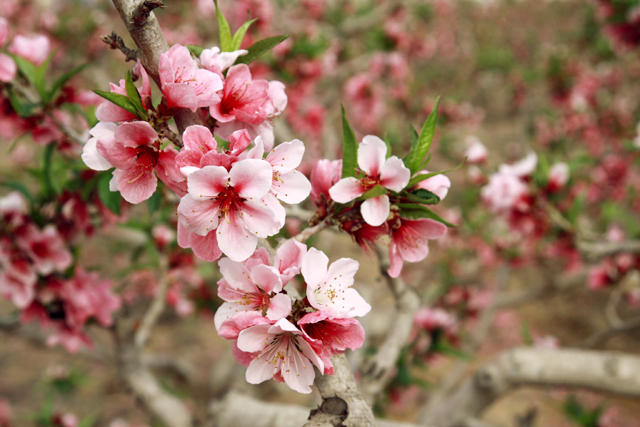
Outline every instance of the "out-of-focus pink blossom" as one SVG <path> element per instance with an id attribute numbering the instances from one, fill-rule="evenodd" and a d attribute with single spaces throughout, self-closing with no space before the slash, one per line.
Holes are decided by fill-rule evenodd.
<path id="1" fill-rule="evenodd" d="M 24 58 L 35 64 L 36 66 L 40 66 L 45 61 L 51 50 L 49 38 L 44 35 L 39 35 L 31 37 L 16 35 L 13 39 L 8 49 L 9 52 L 13 54 Z"/>
<path id="2" fill-rule="evenodd" d="M 537 155 L 531 151 L 524 159 L 509 165 L 505 164 L 500 165 L 499 172 L 501 174 L 508 174 L 513 175 L 520 178 L 525 178 L 531 175 L 535 171 L 537 164 Z"/>
<path id="3" fill-rule="evenodd" d="M 92 349 L 93 344 L 90 338 L 85 334 L 79 331 L 74 331 L 65 327 L 59 329 L 47 338 L 46 343 L 48 347 L 53 347 L 59 344 L 63 346 L 69 353 L 74 354 L 76 353 L 84 346 Z"/>
<path id="4" fill-rule="evenodd" d="M 8 37 L 9 31 L 9 27 L 7 19 L 3 17 L 0 17 L 0 46 L 2 46 L 6 41 Z"/>
<path id="5" fill-rule="evenodd" d="M 547 349 L 556 349 L 560 347 L 560 343 L 558 339 L 553 336 L 549 335 L 547 336 L 541 336 L 534 338 L 533 343 L 536 348 Z"/>
<path id="6" fill-rule="evenodd" d="M 376 136 L 370 135 L 364 137 L 358 148 L 357 162 L 359 167 L 367 176 L 359 179 L 354 177 L 343 178 L 329 190 L 332 199 L 340 203 L 347 203 L 361 196 L 370 189 L 378 185 L 393 191 L 399 192 L 405 188 L 411 177 L 410 171 L 396 155 L 386 159 L 387 148 L 386 143 Z M 387 194 L 368 199 L 362 203 L 361 208 L 362 217 L 369 225 L 378 226 L 382 224 L 387 220 L 390 210 L 390 202 Z"/>
<path id="7" fill-rule="evenodd" d="M 415 325 L 428 331 L 432 332 L 438 329 L 448 333 L 456 332 L 457 326 L 457 319 L 445 310 L 441 308 L 437 308 L 423 307 L 418 311 L 414 317 L 414 325 Z"/>
<path id="8" fill-rule="evenodd" d="M 8 401 L 0 397 L 0 427 L 9 427 L 11 422 L 13 418 L 13 414 L 10 405 Z"/>
<path id="9" fill-rule="evenodd" d="M 568 164 L 562 162 L 554 164 L 550 169 L 549 174 L 548 190 L 552 192 L 558 191 L 564 187 L 568 181 L 570 172 Z"/>
<path id="10" fill-rule="evenodd" d="M 113 321 L 113 313 L 119 309 L 121 304 L 119 297 L 113 294 L 111 281 L 105 280 L 101 280 L 98 273 L 92 272 L 87 272 L 78 267 L 73 278 L 63 282 L 59 295 L 65 302 L 65 318 L 66 322 L 71 328 L 80 329 L 90 318 L 94 318 L 103 326 L 108 327 L 112 325 Z"/>
<path id="11" fill-rule="evenodd" d="M 17 72 L 17 66 L 12 58 L 4 53 L 0 53 L 0 81 L 4 82 L 8 82 L 12 81 L 15 77 Z"/>
<path id="12" fill-rule="evenodd" d="M 482 199 L 488 204 L 492 211 L 497 212 L 504 212 L 515 208 L 516 209 L 526 210 L 527 206 L 524 199 L 529 193 L 528 187 L 517 175 L 510 173 L 505 173 L 503 171 L 490 176 L 488 184 L 482 188 L 481 193 Z"/>
<path id="13" fill-rule="evenodd" d="M 598 290 L 607 287 L 613 283 L 613 279 L 615 272 L 615 267 L 610 259 L 604 259 L 600 264 L 593 267 L 589 270 L 587 281 L 589 288 L 593 290 Z"/>
<path id="14" fill-rule="evenodd" d="M 39 230 L 35 225 L 29 225 L 18 237 L 17 242 L 19 247 L 26 253 L 33 263 L 34 268 L 40 275 L 49 275 L 55 271 L 62 272 L 72 265 L 73 259 L 62 238 L 54 225 L 51 224 L 46 226 L 43 230 Z"/>
<path id="15" fill-rule="evenodd" d="M 486 161 L 488 157 L 488 150 L 477 137 L 473 136 L 468 136 L 465 141 L 467 148 L 465 154 L 467 161 L 471 164 L 482 163 Z"/>
<path id="16" fill-rule="evenodd" d="M 156 245 L 161 248 L 165 248 L 169 246 L 173 242 L 176 237 L 176 232 L 172 229 L 163 224 L 158 224 L 152 228 L 151 233 L 153 238 Z"/>

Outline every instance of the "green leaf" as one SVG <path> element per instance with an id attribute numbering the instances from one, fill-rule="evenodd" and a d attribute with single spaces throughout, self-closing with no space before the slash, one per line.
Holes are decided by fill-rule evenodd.
<path id="1" fill-rule="evenodd" d="M 63 192 L 59 184 L 59 180 L 54 177 L 52 164 L 53 162 L 53 154 L 56 147 L 56 143 L 52 142 L 46 146 L 44 154 L 44 160 L 43 175 L 44 185 L 52 192 L 59 195 Z"/>
<path id="2" fill-rule="evenodd" d="M 441 200 L 437 195 L 432 192 L 425 189 L 419 189 L 417 190 L 406 194 L 403 196 L 409 200 L 409 201 L 422 204 L 426 204 L 431 205 L 438 204 Z"/>
<path id="3" fill-rule="evenodd" d="M 387 148 L 386 159 L 390 158 L 392 153 L 392 148 L 391 143 L 389 137 L 385 131 L 384 140 Z"/>
<path id="4" fill-rule="evenodd" d="M 69 80 L 82 71 L 90 65 L 90 63 L 86 63 L 78 66 L 66 73 L 57 78 L 49 91 L 47 95 L 47 102 L 49 102 L 55 98 L 58 92 Z"/>
<path id="5" fill-rule="evenodd" d="M 0 186 L 4 186 L 12 189 L 19 192 L 25 196 L 32 204 L 36 204 L 36 200 L 29 190 L 22 183 L 15 181 L 11 181 L 9 182 L 0 182 Z"/>
<path id="6" fill-rule="evenodd" d="M 20 117 L 27 118 L 32 116 L 32 110 L 36 105 L 24 100 L 13 90 L 9 88 L 9 100 L 13 109 Z"/>
<path id="7" fill-rule="evenodd" d="M 236 60 L 236 64 L 249 64 L 260 56 L 274 47 L 283 41 L 288 38 L 288 36 L 280 35 L 261 40 L 255 43 L 247 49 L 248 53 L 245 55 L 240 57 Z"/>
<path id="8" fill-rule="evenodd" d="M 239 50 L 245 35 L 250 26 L 258 19 L 252 19 L 254 20 L 247 21 L 240 27 L 234 35 L 231 41 L 231 51 Z"/>
<path id="9" fill-rule="evenodd" d="M 227 21 L 221 12 L 217 2 L 217 0 L 214 0 L 219 28 L 220 46 L 222 52 L 227 52 L 232 51 L 232 42 L 231 33 L 229 25 Z"/>
<path id="10" fill-rule="evenodd" d="M 98 195 L 101 202 L 110 210 L 117 215 L 120 215 L 120 209 L 121 197 L 119 191 L 113 192 L 109 189 L 109 183 L 112 177 L 111 173 L 106 172 L 106 173 L 101 174 L 100 178 L 98 182 Z"/>
<path id="11" fill-rule="evenodd" d="M 357 199 L 359 201 L 367 200 L 376 197 L 386 194 L 388 192 L 385 188 L 378 184 L 364 193 L 364 194 Z"/>
<path id="12" fill-rule="evenodd" d="M 343 141 L 343 155 L 342 174 L 342 178 L 352 177 L 356 177 L 357 161 L 357 150 L 358 146 L 355 134 L 348 121 L 344 107 L 341 105 L 342 111 Z"/>
<path id="13" fill-rule="evenodd" d="M 424 174 L 418 174 L 414 176 L 410 181 L 406 188 L 410 188 L 414 186 L 414 185 L 431 177 L 455 171 L 461 168 L 466 162 L 466 157 L 460 164 L 453 168 L 446 170 Z"/>
<path id="14" fill-rule="evenodd" d="M 455 357 L 461 359 L 466 360 L 470 360 L 473 358 L 469 354 L 453 346 L 444 340 L 439 340 L 436 345 L 432 347 L 432 351 Z"/>
<path id="15" fill-rule="evenodd" d="M 29 61 L 19 56 L 15 55 L 10 55 L 14 60 L 16 64 L 18 69 L 35 88 L 36 85 L 37 69 L 35 65 Z"/>
<path id="16" fill-rule="evenodd" d="M 419 171 L 423 160 L 429 151 L 433 138 L 435 132 L 435 128 L 437 120 L 438 108 L 440 98 L 439 96 L 436 100 L 432 111 L 425 122 L 415 146 L 412 143 L 412 148 L 404 163 L 406 167 L 410 169 L 412 175 Z"/>
<path id="17" fill-rule="evenodd" d="M 150 214 L 154 214 L 158 209 L 160 206 L 162 199 L 162 192 L 160 191 L 156 191 L 147 201 L 147 206 Z"/>
<path id="18" fill-rule="evenodd" d="M 133 102 L 126 96 L 110 92 L 98 90 L 94 90 L 94 94 L 95 93 L 129 112 L 139 117 L 135 106 Z"/>
<path id="19" fill-rule="evenodd" d="M 197 57 L 199 57 L 204 49 L 205 48 L 195 45 L 186 45 L 190 52 L 191 53 Z"/>
<path id="20" fill-rule="evenodd" d="M 136 115 L 144 120 L 148 120 L 148 117 L 145 109 L 140 95 L 136 87 L 133 82 L 131 71 L 127 71 L 125 75 L 125 88 L 128 96 L 137 111 Z"/>
<path id="21" fill-rule="evenodd" d="M 530 330 L 528 326 L 524 321 L 521 325 L 521 336 L 523 341 L 525 345 L 529 345 L 529 346 L 533 345 L 534 341 L 531 334 Z"/>
<path id="22" fill-rule="evenodd" d="M 45 77 L 47 74 L 49 66 L 55 52 L 56 51 L 52 51 L 44 62 L 40 66 L 36 68 L 34 85 L 44 104 L 49 102 L 48 96 L 48 92 L 46 89 Z"/>
<path id="23" fill-rule="evenodd" d="M 418 204 L 408 203 L 410 204 L 401 203 L 395 205 L 400 208 L 400 216 L 404 218 L 411 219 L 429 218 L 441 223 L 449 227 L 454 228 L 458 226 L 452 224 L 445 220 L 436 213 L 424 205 Z"/>
<path id="24" fill-rule="evenodd" d="M 574 201 L 573 205 L 567 213 L 566 217 L 568 221 L 572 224 L 576 225 L 577 220 L 579 216 L 583 209 L 586 197 L 585 194 L 579 194 Z"/>
<path id="25" fill-rule="evenodd" d="M 82 420 L 78 425 L 78 427 L 91 427 L 97 422 L 100 417 L 97 413 L 96 413 L 89 415 Z"/>
<path id="26" fill-rule="evenodd" d="M 410 152 L 414 150 L 414 148 L 418 146 L 417 145 L 419 140 L 419 135 L 415 128 L 412 126 L 410 126 L 410 138 L 411 148 Z"/>

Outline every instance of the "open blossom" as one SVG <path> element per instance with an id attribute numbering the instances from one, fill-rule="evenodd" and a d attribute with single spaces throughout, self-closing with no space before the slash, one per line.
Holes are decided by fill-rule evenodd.
<path id="1" fill-rule="evenodd" d="M 40 66 L 45 61 L 51 50 L 50 42 L 47 36 L 43 35 L 39 35 L 31 37 L 20 35 L 16 35 L 13 39 L 8 49 L 9 52 L 15 55 L 19 56 L 28 60 L 37 66 Z"/>
<path id="2" fill-rule="evenodd" d="M 470 136 L 466 138 L 465 142 L 467 145 L 467 149 L 465 153 L 468 162 L 472 164 L 485 162 L 488 157 L 488 150 L 476 136 Z"/>
<path id="3" fill-rule="evenodd" d="M 174 45 L 169 51 L 162 54 L 159 63 L 158 71 L 161 83 L 161 90 L 166 99 L 169 107 L 185 108 L 195 112 L 197 108 L 208 107 L 220 101 L 216 92 L 223 88 L 221 76 L 207 70 L 198 69 L 188 49 L 180 45 Z"/>
<path id="4" fill-rule="evenodd" d="M 367 175 L 360 179 L 353 177 L 343 178 L 329 190 L 332 199 L 340 203 L 347 203 L 361 196 L 367 191 L 377 185 L 398 192 L 404 189 L 410 180 L 411 174 L 409 170 L 397 156 L 392 156 L 386 160 L 387 147 L 384 141 L 375 136 L 369 135 L 364 137 L 358 148 L 358 166 Z M 362 203 L 361 210 L 363 219 L 372 226 L 379 226 L 387 220 L 390 210 L 390 204 L 389 197 L 385 194 L 367 200 Z"/>
<path id="5" fill-rule="evenodd" d="M 273 261 L 273 265 L 279 273 L 284 286 L 295 276 L 299 274 L 303 259 L 307 252 L 307 246 L 294 239 L 290 239 L 278 247 L 275 257 Z M 258 248 L 249 258 L 241 263 L 248 269 L 252 269 L 255 265 L 271 265 L 271 256 L 265 248 Z"/>
<path id="6" fill-rule="evenodd" d="M 276 218 L 283 226 L 286 215 L 284 208 L 278 200 L 291 204 L 296 204 L 300 203 L 307 198 L 311 190 L 311 185 L 308 179 L 300 172 L 296 170 L 302 160 L 305 148 L 303 142 L 297 139 L 292 141 L 282 143 L 277 146 L 266 156 L 265 161 L 271 164 L 273 173 L 272 178 L 272 185 L 270 191 L 263 199 L 276 214 Z M 248 154 L 248 158 L 262 159 L 264 151 L 263 142 L 261 137 L 256 137 L 256 146 Z"/>
<path id="7" fill-rule="evenodd" d="M 524 178 L 529 176 L 535 171 L 537 164 L 537 156 L 534 152 L 530 152 L 524 159 L 509 165 L 505 164 L 500 165 L 499 169 L 499 173 L 504 174 L 508 174 L 513 175 L 520 178 Z"/>
<path id="8" fill-rule="evenodd" d="M 310 393 L 315 376 L 314 365 L 323 373 L 324 365 L 321 359 L 305 339 L 302 332 L 294 325 L 286 319 L 282 319 L 273 325 L 263 324 L 250 327 L 240 332 L 237 343 L 238 349 L 246 353 L 252 353 L 256 355 L 249 364 L 246 374 L 246 379 L 249 383 L 258 384 L 275 377 L 281 377 L 290 388 L 301 393 Z"/>
<path id="9" fill-rule="evenodd" d="M 5 246 L 4 242 L 0 241 L 0 294 L 11 300 L 18 309 L 24 309 L 34 300 L 36 291 L 37 276 L 32 267 L 31 263 L 18 251 L 12 251 Z"/>
<path id="10" fill-rule="evenodd" d="M 240 263 L 225 258 L 219 261 L 220 270 L 224 278 L 218 282 L 219 287 L 218 296 L 226 302 L 216 311 L 214 321 L 217 330 L 227 320 L 232 318 L 235 314 L 250 311 L 255 311 L 259 312 L 270 320 L 275 322 L 287 316 L 291 311 L 291 300 L 286 294 L 282 293 L 283 285 L 278 269 L 267 265 L 255 265 L 250 270 Z"/>
<path id="11" fill-rule="evenodd" d="M 445 235 L 447 231 L 447 227 L 442 223 L 426 218 L 411 220 L 397 216 L 393 220 L 389 221 L 389 226 L 391 237 L 389 248 L 390 267 L 388 272 L 391 277 L 399 277 L 403 266 L 403 261 L 418 262 L 426 258 L 429 253 L 428 241 L 439 238 Z"/>
<path id="12" fill-rule="evenodd" d="M 234 163 L 229 172 L 223 166 L 207 166 L 188 175 L 188 194 L 182 198 L 178 208 L 179 220 L 186 230 L 199 236 L 207 236 L 214 233 L 219 249 L 233 261 L 244 261 L 255 251 L 258 238 L 276 234 L 281 227 L 273 212 L 261 199 L 269 192 L 272 182 L 272 169 L 270 164 L 262 160 L 254 159 L 246 159 Z M 179 228 L 178 233 L 181 241 L 181 232 Z"/>
<path id="13" fill-rule="evenodd" d="M 130 203 L 137 204 L 149 198 L 155 191 L 157 187 L 157 181 L 156 174 L 167 186 L 180 195 L 186 192 L 184 178 L 175 165 L 176 150 L 170 147 L 160 150 L 160 142 L 158 134 L 147 122 L 126 122 L 117 127 L 112 137 L 108 126 L 97 132 L 104 132 L 95 145 L 95 153 L 92 145 L 86 144 L 83 154 L 83 158 L 90 162 L 86 164 L 96 170 L 104 170 L 115 167 L 110 185 L 111 191 L 120 191 L 123 198 Z"/>
<path id="14" fill-rule="evenodd" d="M 369 312 L 371 307 L 353 287 L 354 277 L 360 264 L 356 261 L 348 258 L 343 258 L 334 262 L 329 267 L 329 259 L 324 253 L 312 247 L 304 257 L 301 270 L 303 276 L 307 284 L 307 298 L 312 307 L 325 312 L 336 318 L 347 318 L 363 316 Z"/>
<path id="15" fill-rule="evenodd" d="M 279 115 L 287 106 L 287 97 L 284 91 L 284 85 L 280 82 L 275 81 L 269 82 L 265 80 L 254 80 L 249 69 L 246 64 L 240 64 L 229 67 L 219 102 L 210 106 L 210 115 L 218 121 L 217 134 L 226 139 L 233 132 L 240 129 L 246 129 L 253 139 L 261 135 L 265 150 L 271 150 L 274 143 L 273 127 L 270 120 Z"/>
<path id="16" fill-rule="evenodd" d="M 93 137 L 88 140 L 83 149 L 82 159 L 87 166 L 95 170 L 108 170 L 113 166 L 97 151 L 97 143 L 99 139 L 109 137 L 114 137 L 117 126 L 115 123 L 105 122 L 100 121 L 88 133 Z M 115 105 L 110 103 L 108 104 Z"/>
<path id="17" fill-rule="evenodd" d="M 176 158 L 176 166 L 179 168 L 183 175 L 187 176 L 192 172 L 207 166 L 221 166 L 230 171 L 232 165 L 243 156 L 245 150 L 251 142 L 249 134 L 246 130 L 240 130 L 233 133 L 229 136 L 229 140 L 228 149 L 223 152 L 217 151 L 217 142 L 208 128 L 198 125 L 194 125 L 187 128 L 183 134 L 183 140 L 184 146 L 178 154 Z"/>

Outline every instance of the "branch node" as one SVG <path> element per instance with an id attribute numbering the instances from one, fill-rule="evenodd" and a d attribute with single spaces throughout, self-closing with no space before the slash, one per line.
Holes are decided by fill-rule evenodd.
<path id="1" fill-rule="evenodd" d="M 133 14 L 133 20 L 134 24 L 138 26 L 142 26 L 148 18 L 153 10 L 157 8 L 165 8 L 164 4 L 162 0 L 145 0 L 138 5 L 135 10 Z"/>
<path id="2" fill-rule="evenodd" d="M 108 45 L 113 50 L 120 50 L 125 56 L 125 62 L 136 61 L 138 57 L 138 53 L 137 50 L 128 48 L 125 44 L 122 38 L 114 31 L 109 35 L 105 35 L 100 37 L 102 41 Z"/>

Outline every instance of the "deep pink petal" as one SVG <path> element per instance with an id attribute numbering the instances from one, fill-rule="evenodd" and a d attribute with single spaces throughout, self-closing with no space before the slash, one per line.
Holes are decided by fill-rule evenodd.
<path id="1" fill-rule="evenodd" d="M 115 138 L 107 136 L 97 140 L 96 145 L 96 150 L 105 160 L 118 169 L 129 169 L 136 163 L 137 149 L 126 147 L 116 141 Z"/>
<path id="2" fill-rule="evenodd" d="M 427 257 L 429 252 L 428 240 L 432 239 L 436 239 L 446 234 L 447 228 L 444 224 L 430 219 L 424 218 L 417 220 L 403 220 L 401 227 L 393 233 L 392 240 L 396 243 L 399 253 L 404 260 L 412 262 L 417 262 Z"/>
<path id="3" fill-rule="evenodd" d="M 158 135 L 148 122 L 135 121 L 137 122 L 129 122 L 121 124 L 116 130 L 114 135 L 117 142 L 121 143 L 124 147 L 135 147 L 154 144 L 153 143 L 159 138 Z"/>
<path id="4" fill-rule="evenodd" d="M 195 112 L 198 107 L 198 101 L 194 89 L 189 85 L 182 83 L 168 83 L 162 86 L 162 92 L 167 100 L 167 104 L 169 108 L 184 108 Z"/>
<path id="5" fill-rule="evenodd" d="M 115 169 L 114 176 L 117 181 L 117 187 L 124 199 L 128 202 L 133 204 L 137 204 L 151 197 L 157 188 L 157 179 L 153 169 L 150 168 L 144 169 L 133 167 L 126 170 Z"/>
<path id="6" fill-rule="evenodd" d="M 382 225 L 388 218 L 390 211 L 390 203 L 387 195 L 384 195 L 376 197 L 364 201 L 361 207 L 361 213 L 363 218 L 369 225 L 376 226 Z"/>
<path id="7" fill-rule="evenodd" d="M 229 137 L 229 151 L 231 155 L 237 156 L 245 151 L 251 142 L 251 139 L 249 133 L 246 129 L 242 129 L 232 133 Z"/>
<path id="8" fill-rule="evenodd" d="M 204 126 L 196 125 L 189 126 L 184 132 L 183 137 L 184 149 L 196 151 L 201 155 L 203 155 L 217 148 L 217 143 L 210 130 Z"/>
<path id="9" fill-rule="evenodd" d="M 222 254 L 221 250 L 219 249 L 215 232 L 210 232 L 205 236 L 201 236 L 195 233 L 193 233 L 185 229 L 188 234 L 189 242 L 189 246 L 197 257 L 208 262 L 212 262 L 218 259 Z"/>

